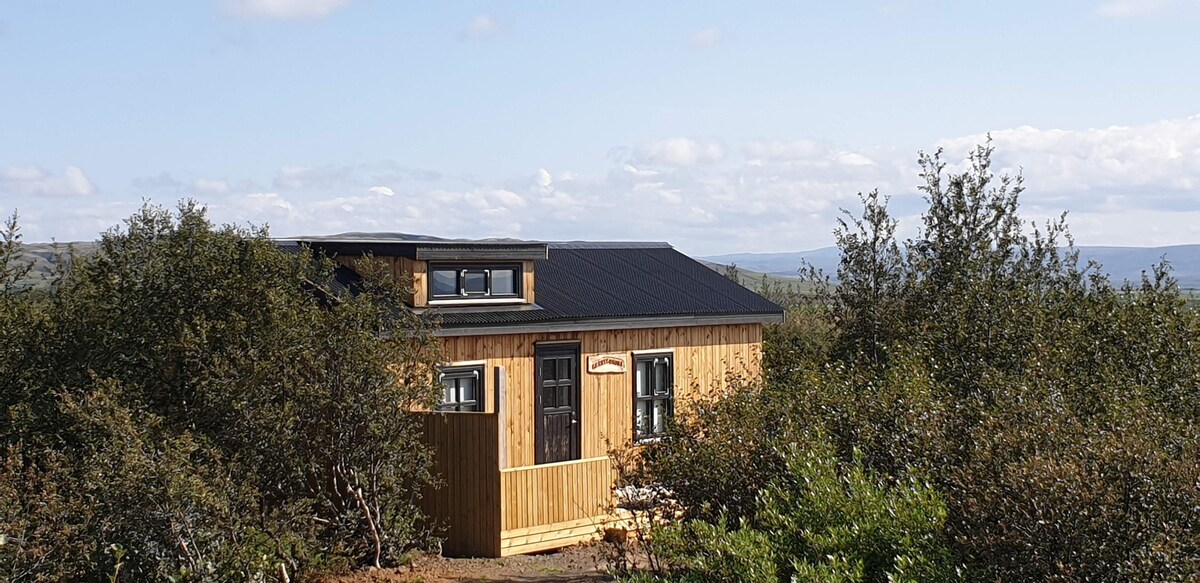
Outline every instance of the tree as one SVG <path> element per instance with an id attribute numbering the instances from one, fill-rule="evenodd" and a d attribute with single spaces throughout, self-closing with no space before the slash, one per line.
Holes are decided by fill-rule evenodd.
<path id="1" fill-rule="evenodd" d="M 1200 442 L 1197 426 L 1200 397 L 1200 318 L 1186 307 L 1164 265 L 1140 282 L 1114 287 L 1096 265 L 1080 265 L 1063 217 L 1037 229 L 1018 215 L 1022 178 L 992 175 L 990 144 L 975 149 L 961 173 L 948 173 L 940 152 L 920 156 L 927 208 L 919 235 L 902 243 L 896 241 L 884 201 L 868 196 L 855 236 L 838 236 L 844 255 L 838 276 L 853 283 L 832 291 L 840 354 L 797 399 L 823 420 L 844 453 L 860 448 L 872 467 L 899 477 L 914 468 L 930 477 L 949 505 L 947 528 L 959 556 L 978 577 L 1020 580 L 1183 580 L 1200 575 L 1200 487 L 1195 479 Z"/>
<path id="2" fill-rule="evenodd" d="M 11 300 L 25 312 L 4 320 L 5 353 L 0 378 L 13 379 L 0 396 L 0 438 L 8 451 L 8 471 L 0 481 L 19 500 L 17 508 L 0 507 L 0 531 L 21 542 L 0 552 L 0 569 L 12 580 L 91 580 L 116 571 L 136 579 L 247 580 L 311 574 L 363 564 L 379 565 L 428 539 L 418 508 L 421 487 L 431 482 L 430 457 L 411 409 L 434 404 L 438 393 L 433 373 L 441 354 L 432 323 L 403 308 L 404 285 L 368 268 L 362 294 L 337 293 L 332 285 L 333 264 L 306 252 L 283 253 L 263 230 L 212 226 L 200 205 L 186 201 L 174 212 L 147 205 L 120 227 L 104 234 L 95 253 L 73 257 L 46 299 Z M 37 524 L 19 519 L 51 493 L 58 497 Z M 58 483 L 57 493 L 38 490 L 36 483 Z"/>
<path id="3" fill-rule="evenodd" d="M 1179 581 L 1200 579 L 1200 314 L 1188 307 L 1165 265 L 1152 266 L 1140 281 L 1114 286 L 1096 265 L 1081 265 L 1063 218 L 1035 227 L 1018 215 L 1022 178 L 992 175 L 990 144 L 971 152 L 962 171 L 950 173 L 940 151 L 918 157 L 927 207 L 917 236 L 900 241 L 885 198 L 874 192 L 862 197 L 863 211 L 840 222 L 835 233 L 842 252 L 837 285 L 815 277 L 817 304 L 794 313 L 785 328 L 767 333 L 765 384 L 732 391 L 728 397 L 682 415 L 671 438 L 644 448 L 648 479 L 683 503 L 685 521 L 751 520 L 759 510 L 765 486 L 782 479 L 786 450 L 820 451 L 826 438 L 847 468 L 858 464 L 893 487 L 925 479 L 945 505 L 943 540 L 971 580 L 1124 581 Z M 792 505 L 781 517 L 811 513 L 815 503 Z M 823 317 L 828 326 L 810 324 Z"/>

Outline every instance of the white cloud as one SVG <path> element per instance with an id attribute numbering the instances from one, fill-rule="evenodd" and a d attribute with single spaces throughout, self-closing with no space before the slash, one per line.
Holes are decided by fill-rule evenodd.
<path id="1" fill-rule="evenodd" d="M 467 26 L 463 33 L 464 38 L 475 40 L 480 40 L 490 38 L 497 36 L 501 33 L 502 29 L 492 16 L 485 14 L 480 14 L 473 19 Z"/>
<path id="2" fill-rule="evenodd" d="M 1126 246 L 1162 246 L 1200 242 L 1200 210 L 1183 211 L 1142 209 L 1125 207 L 1103 212 L 1072 212 L 1068 216 L 1071 232 L 1080 243 Z"/>
<path id="3" fill-rule="evenodd" d="M 546 169 L 539 169 L 537 174 L 536 181 L 539 186 L 543 188 L 550 188 L 553 184 L 553 177 Z"/>
<path id="4" fill-rule="evenodd" d="M 694 48 L 706 48 L 716 46 L 722 44 L 726 38 L 724 31 L 720 28 L 716 27 L 711 27 L 698 30 L 692 32 L 689 38 L 689 45 Z"/>
<path id="5" fill-rule="evenodd" d="M 1076 130 L 1041 129 L 1027 126 L 990 132 L 996 149 L 996 161 L 1011 172 L 1022 170 L 1032 191 L 1072 195 L 1075 200 L 1095 201 L 1098 197 L 1085 194 L 1112 192 L 1141 193 L 1141 201 L 1144 205 L 1148 196 L 1182 198 L 1200 206 L 1200 116 L 1164 121 L 1139 126 Z M 941 142 L 952 158 L 961 156 L 987 138 L 984 134 L 945 140 Z"/>
<path id="6" fill-rule="evenodd" d="M 720 143 L 716 141 L 703 142 L 684 137 L 674 137 L 650 143 L 642 148 L 642 155 L 648 162 L 680 167 L 687 167 L 718 162 L 724 158 L 724 149 Z"/>
<path id="7" fill-rule="evenodd" d="M 519 194 L 503 189 L 495 189 L 487 193 L 487 200 L 492 207 L 525 207 L 527 203 Z"/>
<path id="8" fill-rule="evenodd" d="M 650 177 L 657 176 L 659 172 L 652 170 L 646 170 L 640 169 L 630 164 L 624 164 L 624 170 L 632 175 L 640 177 Z"/>
<path id="9" fill-rule="evenodd" d="M 290 20 L 317 19 L 325 17 L 349 4 L 350 0 L 223 0 L 223 6 L 226 12 L 240 18 L 255 19 Z"/>
<path id="10" fill-rule="evenodd" d="M 61 175 L 55 175 L 35 165 L 13 166 L 0 173 L 0 193 L 26 197 L 71 197 L 92 195 L 95 191 L 95 187 L 80 168 L 73 166 L 68 166 Z"/>
<path id="11" fill-rule="evenodd" d="M 314 190 L 327 189 L 335 186 L 358 185 L 355 179 L 357 172 L 355 168 L 347 166 L 331 166 L 313 167 L 295 165 L 282 167 L 278 172 L 274 180 L 274 185 L 277 189 L 286 190 Z"/>
<path id="12" fill-rule="evenodd" d="M 174 178 L 169 172 L 164 171 L 154 175 L 134 178 L 132 182 L 132 187 L 137 191 L 168 192 L 175 193 L 179 191 L 183 188 L 184 184 L 180 181 Z"/>
<path id="13" fill-rule="evenodd" d="M 861 154 L 854 152 L 839 152 L 836 156 L 836 160 L 841 164 L 848 166 L 871 166 L 875 165 L 875 162 L 869 158 Z"/>
<path id="14" fill-rule="evenodd" d="M 377 162 L 338 166 L 290 166 L 278 170 L 273 187 L 232 179 L 203 197 L 216 221 L 269 223 L 276 235 L 327 234 L 348 231 L 400 231 L 455 237 L 521 237 L 550 240 L 666 240 L 691 253 L 802 250 L 828 245 L 839 208 L 858 209 L 857 193 L 876 189 L 890 196 L 903 233 L 912 234 L 922 207 L 914 152 L 937 144 L 916 144 L 909 148 L 884 148 L 805 139 L 749 141 L 727 151 L 719 141 L 676 137 L 637 146 L 616 148 L 603 171 L 579 175 L 542 168 L 506 177 L 460 177 Z M 996 173 L 1023 171 L 1028 189 L 1022 197 L 1022 214 L 1029 219 L 1049 218 L 1069 209 L 1071 229 L 1081 244 L 1161 245 L 1200 241 L 1200 116 L 1135 126 L 1066 130 L 1020 127 L 993 131 Z M 87 199 L 65 206 L 61 200 L 32 198 L 20 207 L 29 241 L 97 232 L 131 214 L 141 202 L 135 197 L 119 203 Z M 34 165 L 0 170 L 0 201 L 8 194 L 80 193 L 95 190 L 78 169 L 51 174 Z M 952 167 L 986 135 L 969 135 L 941 141 Z M 162 174 L 141 180 L 173 195 L 200 180 Z M 155 200 L 171 205 L 172 198 Z"/>

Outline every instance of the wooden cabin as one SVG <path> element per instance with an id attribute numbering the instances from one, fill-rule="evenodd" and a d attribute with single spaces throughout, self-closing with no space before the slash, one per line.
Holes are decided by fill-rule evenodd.
<path id="1" fill-rule="evenodd" d="M 448 556 L 494 557 L 548 550 L 594 538 L 610 517 L 614 475 L 607 453 L 611 447 L 657 438 L 666 419 L 696 396 L 720 387 L 728 374 L 759 376 L 764 324 L 783 321 L 783 309 L 663 243 L 575 242 L 548 243 L 507 240 L 449 240 L 416 236 L 363 234 L 304 240 L 312 247 L 333 255 L 349 270 L 364 253 L 390 261 L 395 275 L 412 278 L 411 309 L 436 313 L 449 362 L 440 372 L 445 394 L 439 411 L 425 415 L 426 438 L 435 448 L 444 486 L 426 496 L 425 511 L 448 526 L 443 551 Z"/>

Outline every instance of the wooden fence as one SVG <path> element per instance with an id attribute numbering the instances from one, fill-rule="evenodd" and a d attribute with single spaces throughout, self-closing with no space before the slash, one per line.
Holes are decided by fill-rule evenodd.
<path id="1" fill-rule="evenodd" d="M 444 553 L 448 556 L 496 557 L 557 548 L 595 537 L 603 526 L 614 519 L 609 513 L 615 473 L 608 458 L 602 457 L 533 466 L 501 469 L 498 415 L 483 413 L 422 413 L 424 440 L 435 449 L 434 471 L 442 481 L 440 487 L 428 489 L 423 497 L 422 510 L 445 528 Z"/>
<path id="2" fill-rule="evenodd" d="M 422 503 L 423 511 L 440 522 L 447 529 L 443 552 L 448 556 L 500 556 L 501 507 L 499 457 L 499 426 L 496 414 L 476 413 L 422 413 L 425 441 L 435 449 L 434 471 L 443 482 L 440 488 L 426 490 Z"/>
<path id="3" fill-rule="evenodd" d="M 501 551 L 503 555 L 519 554 L 563 546 L 594 537 L 600 528 L 612 518 L 608 514 L 615 474 L 607 456 L 587 459 L 525 467 L 503 469 L 500 474 L 503 505 L 501 519 Z"/>

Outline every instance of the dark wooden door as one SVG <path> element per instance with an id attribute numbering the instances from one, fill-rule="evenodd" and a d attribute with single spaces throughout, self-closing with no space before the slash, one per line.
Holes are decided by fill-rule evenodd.
<path id="1" fill-rule="evenodd" d="M 540 464 L 580 459 L 580 433 L 579 413 L 580 394 L 579 371 L 579 351 L 577 346 L 555 346 L 536 348 L 536 416 L 537 420 L 535 440 L 536 444 L 535 462 Z"/>

